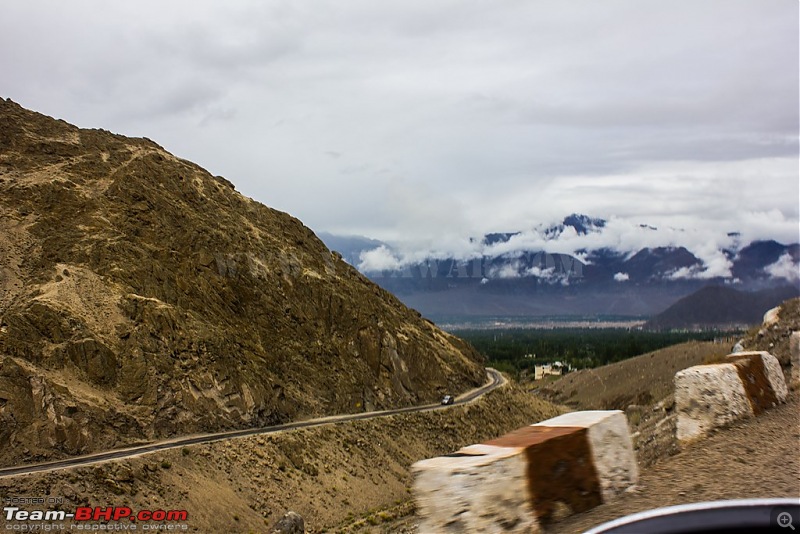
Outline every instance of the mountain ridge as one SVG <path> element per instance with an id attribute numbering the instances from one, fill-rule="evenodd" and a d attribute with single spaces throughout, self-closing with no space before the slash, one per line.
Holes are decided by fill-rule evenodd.
<path id="1" fill-rule="evenodd" d="M 791 286 L 786 286 L 750 292 L 737 290 L 729 287 L 712 285 L 703 288 L 679 300 L 671 306 L 645 323 L 644 328 L 657 330 L 674 329 L 720 328 L 743 327 L 759 324 L 766 311 L 784 302 L 800 296 L 798 289 Z"/>

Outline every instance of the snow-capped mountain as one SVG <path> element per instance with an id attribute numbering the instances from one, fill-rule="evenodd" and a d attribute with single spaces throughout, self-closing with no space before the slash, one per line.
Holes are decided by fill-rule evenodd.
<path id="1" fill-rule="evenodd" d="M 559 223 L 525 231 L 487 234 L 481 238 L 470 238 L 470 250 L 462 255 L 403 251 L 386 243 L 362 238 L 345 238 L 322 235 L 323 239 L 370 278 L 425 314 L 435 317 L 457 315 L 590 315 L 595 314 L 654 315 L 685 296 L 707 285 L 723 285 L 745 291 L 784 286 L 800 287 L 800 245 L 779 243 L 772 240 L 743 243 L 739 233 L 726 234 L 717 246 L 683 230 L 662 230 L 647 224 L 629 224 L 572 213 Z"/>

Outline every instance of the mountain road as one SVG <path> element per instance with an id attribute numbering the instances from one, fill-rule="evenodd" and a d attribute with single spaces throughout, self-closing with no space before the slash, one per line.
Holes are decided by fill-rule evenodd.
<path id="1" fill-rule="evenodd" d="M 54 461 L 0 468 L 0 478 L 22 475 L 38 472 L 51 471 L 89 465 L 126 458 L 187 446 L 262 434 L 267 434 L 290 430 L 335 424 L 343 422 L 377 418 L 406 413 L 445 409 L 471 402 L 506 383 L 506 379 L 496 369 L 486 368 L 488 383 L 457 396 L 454 403 L 446 406 L 439 404 L 431 404 L 379 411 L 329 416 L 302 421 L 297 421 L 271 426 L 186 436 L 120 449 L 106 451 Z"/>

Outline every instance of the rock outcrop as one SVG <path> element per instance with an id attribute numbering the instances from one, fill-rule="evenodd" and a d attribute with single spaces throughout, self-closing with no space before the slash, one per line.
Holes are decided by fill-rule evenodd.
<path id="1" fill-rule="evenodd" d="M 305 523 L 303 518 L 297 512 L 289 511 L 276 523 L 271 532 L 271 534 L 305 534 Z"/>
<path id="2" fill-rule="evenodd" d="M 741 342 L 745 351 L 766 351 L 775 356 L 784 368 L 788 368 L 791 358 L 790 339 L 793 332 L 800 331 L 800 298 L 794 298 L 784 302 L 779 306 L 768 311 L 764 316 L 764 321 L 760 327 L 751 331 Z"/>
<path id="3" fill-rule="evenodd" d="M 459 340 L 443 332 L 372 283 L 330 251 L 299 220 L 240 195 L 229 181 L 170 154 L 149 139 L 132 139 L 100 130 L 84 130 L 30 111 L 0 97 L 0 452 L 0 463 L 11 463 L 84 452 L 186 433 L 268 425 L 307 416 L 385 408 L 435 401 L 442 393 L 462 391 L 485 380 L 480 355 Z"/>

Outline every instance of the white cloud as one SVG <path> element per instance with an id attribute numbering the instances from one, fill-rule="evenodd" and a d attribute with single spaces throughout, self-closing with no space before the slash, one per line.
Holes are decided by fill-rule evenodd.
<path id="1" fill-rule="evenodd" d="M 693 279 L 712 279 L 715 275 L 710 270 L 699 267 L 682 267 L 666 275 L 669 280 Z"/>
<path id="2" fill-rule="evenodd" d="M 769 275 L 775 278 L 782 278 L 794 283 L 800 281 L 800 265 L 794 260 L 790 254 L 786 253 L 779 258 L 776 262 L 766 267 L 765 270 Z"/>
<path id="3" fill-rule="evenodd" d="M 524 275 L 527 276 L 531 276 L 540 278 L 544 278 L 548 279 L 553 277 L 555 269 L 555 267 L 550 267 L 543 269 L 539 266 L 534 266 L 525 270 Z"/>
<path id="4" fill-rule="evenodd" d="M 643 249 L 684 247 L 701 261 L 700 265 L 680 268 L 666 275 L 670 279 L 694 279 L 731 278 L 733 265 L 725 251 L 735 252 L 758 237 L 758 232 L 746 231 L 741 234 L 733 234 L 724 226 L 717 224 L 692 228 L 676 228 L 668 226 L 654 226 L 614 216 L 602 226 L 590 229 L 587 233 L 580 234 L 571 226 L 562 227 L 560 232 L 552 233 L 553 226 L 538 225 L 513 235 L 507 240 L 485 245 L 477 235 L 474 239 L 462 238 L 454 233 L 435 236 L 439 239 L 390 242 L 391 248 L 381 247 L 362 256 L 362 265 L 370 271 L 401 268 L 430 259 L 444 259 L 473 260 L 484 257 L 503 257 L 513 259 L 527 253 L 563 254 L 575 257 L 584 264 L 589 263 L 588 252 L 607 249 L 628 257 Z M 569 270 L 569 266 L 560 269 L 537 265 L 524 269 L 518 261 L 510 261 L 490 272 L 492 278 L 512 278 L 522 276 L 533 276 L 553 281 L 562 270 Z M 753 222 L 747 227 L 769 226 L 782 232 L 793 223 L 774 210 L 769 213 L 744 212 L 739 214 L 741 220 Z M 616 273 L 614 280 L 626 281 L 627 273 Z M 785 268 L 784 264 L 776 264 L 775 269 Z M 785 235 L 790 236 L 792 231 L 785 231 Z M 448 242 L 448 235 L 453 239 Z"/>
<path id="5" fill-rule="evenodd" d="M 379 272 L 385 270 L 395 270 L 400 269 L 405 265 L 390 249 L 383 245 L 374 249 L 360 253 L 358 269 L 363 272 Z"/>
<path id="6" fill-rule="evenodd" d="M 504 263 L 499 266 L 492 267 L 487 274 L 489 278 L 509 279 L 522 277 L 521 276 L 519 263 L 514 261 Z"/>
<path id="7" fill-rule="evenodd" d="M 742 238 L 797 242 L 798 206 L 798 2 L 730 0 L 609 0 L 602 2 L 491 2 L 400 0 L 302 3 L 286 0 L 221 3 L 208 0 L 118 2 L 29 0 L 7 3 L 0 18 L 0 49 L 15 51 L 0 57 L 0 93 L 36 110 L 85 126 L 150 137 L 175 153 L 230 179 L 244 194 L 296 216 L 314 229 L 408 243 L 406 248 L 467 257 L 478 248 L 468 238 L 494 231 L 528 230 L 512 246 L 533 247 L 542 239 L 531 230 L 577 212 L 610 219 L 612 226 L 600 236 L 565 236 L 545 244 L 555 253 L 606 240 L 616 249 L 673 244 L 680 227 L 701 253 L 704 240 L 723 245 L 727 232 L 742 231 Z M 705 258 L 713 272 L 725 271 L 709 247 Z M 638 223 L 655 225 L 659 232 L 638 231 Z"/>
<path id="8" fill-rule="evenodd" d="M 675 273 L 676 277 L 697 277 L 710 278 L 718 276 L 730 276 L 731 263 L 721 251 L 728 249 L 735 248 L 741 244 L 721 229 L 716 227 L 680 229 L 682 228 L 660 227 L 655 228 L 632 221 L 616 217 L 608 220 L 604 227 L 596 229 L 585 234 L 578 234 L 573 227 L 567 227 L 559 234 L 552 236 L 545 235 L 547 228 L 541 226 L 525 231 L 513 236 L 507 241 L 494 244 L 483 248 L 482 253 L 489 256 L 512 255 L 533 251 L 541 251 L 552 254 L 568 254 L 581 257 L 581 251 L 608 249 L 623 254 L 632 254 L 644 248 L 671 247 L 684 246 L 704 263 L 704 267 L 696 271 L 680 271 Z"/>
<path id="9" fill-rule="evenodd" d="M 615 273 L 613 279 L 618 282 L 623 282 L 628 281 L 630 277 L 627 273 L 620 272 L 616 272 L 618 273 Z"/>

